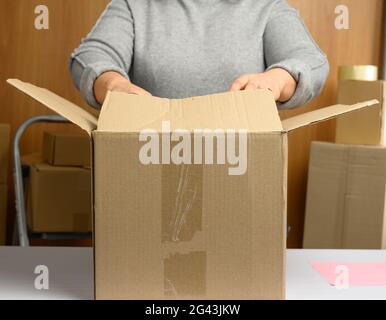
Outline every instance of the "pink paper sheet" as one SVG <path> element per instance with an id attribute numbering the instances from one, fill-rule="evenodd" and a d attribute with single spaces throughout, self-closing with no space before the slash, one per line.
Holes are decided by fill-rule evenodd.
<path id="1" fill-rule="evenodd" d="M 342 277 L 345 273 L 347 276 L 348 285 L 357 286 L 369 286 L 386 285 L 386 262 L 363 263 L 343 262 L 317 261 L 309 262 L 313 268 L 322 275 L 322 276 L 330 285 L 335 285 L 338 277 Z"/>

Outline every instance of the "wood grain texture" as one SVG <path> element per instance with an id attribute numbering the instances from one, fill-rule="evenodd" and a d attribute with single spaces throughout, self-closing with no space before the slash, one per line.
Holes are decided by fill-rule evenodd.
<path id="1" fill-rule="evenodd" d="M 48 110 L 24 96 L 22 96 L 4 82 L 8 78 L 19 78 L 48 88 L 68 99 L 90 110 L 82 100 L 73 85 L 67 67 L 69 56 L 73 49 L 78 46 L 80 39 L 87 34 L 109 1 L 105 0 L 0 0 L 0 122 L 11 123 L 12 136 L 23 121 L 35 115 L 48 113 Z M 280 113 L 283 119 L 312 109 L 333 104 L 336 98 L 337 76 L 337 66 L 344 64 L 379 64 L 381 59 L 383 10 L 384 0 L 289 0 L 289 3 L 298 8 L 306 24 L 319 45 L 328 56 L 331 66 L 331 72 L 325 88 L 321 96 L 307 106 Z M 297 131 L 291 134 L 289 140 L 289 180 L 288 221 L 292 228 L 288 242 L 288 247 L 300 247 L 302 240 L 309 146 L 312 140 L 332 140 L 334 136 L 334 121 Z M 68 131 L 78 130 L 70 125 L 41 125 L 31 127 L 26 133 L 21 144 L 22 153 L 36 152 L 40 149 L 43 130 L 48 127 Z M 34 29 L 34 8 L 40 4 L 47 5 L 50 11 L 50 30 L 39 30 Z M 350 12 L 350 30 L 337 31 L 334 26 L 336 5 L 348 5 Z M 10 219 L 13 215 L 11 197 L 10 202 Z M 10 190 L 13 190 L 11 173 L 10 176 Z"/>
<path id="2" fill-rule="evenodd" d="M 365 64 L 381 66 L 383 37 L 383 12 L 384 0 L 289 0 L 288 2 L 298 9 L 312 35 L 323 51 L 327 54 L 330 64 L 330 74 L 322 94 L 308 105 L 303 107 L 281 113 L 282 120 L 300 113 L 336 103 L 338 65 Z M 296 131 L 289 136 L 288 193 L 288 223 L 292 226 L 287 245 L 291 248 L 298 248 L 302 246 L 307 177 L 310 143 L 315 140 L 324 141 L 333 141 L 335 133 L 335 120 Z M 349 8 L 350 20 L 349 30 L 335 30 L 335 8 L 339 5 L 345 5 Z"/>
<path id="3" fill-rule="evenodd" d="M 8 78 L 18 78 L 49 89 L 90 111 L 95 112 L 85 104 L 73 84 L 67 66 L 71 52 L 78 46 L 80 41 L 90 30 L 109 1 L 105 0 L 0 0 L 0 7 L 0 123 L 11 123 L 11 138 L 23 121 L 33 116 L 41 114 L 49 114 L 48 109 L 22 95 L 4 82 Z M 69 124 L 36 124 L 26 131 L 21 142 L 21 153 L 26 154 L 39 151 L 41 147 L 44 129 L 67 131 L 78 131 L 79 129 Z M 36 16 L 34 12 L 36 5 L 48 5 L 50 19 L 49 30 L 35 30 L 34 21 Z M 8 216 L 8 241 L 10 236 L 14 219 L 13 178 L 10 170 L 9 174 L 10 194 Z"/>

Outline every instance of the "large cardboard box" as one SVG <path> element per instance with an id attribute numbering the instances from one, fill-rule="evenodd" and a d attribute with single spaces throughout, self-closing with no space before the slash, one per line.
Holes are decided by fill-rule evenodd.
<path id="1" fill-rule="evenodd" d="M 45 163 L 35 163 L 30 166 L 29 180 L 27 191 L 27 217 L 29 227 L 32 232 L 90 232 L 92 228 L 91 189 L 91 170 L 77 167 L 57 167 L 49 165 Z"/>
<path id="2" fill-rule="evenodd" d="M 8 160 L 10 137 L 10 126 L 7 124 L 0 124 L 0 184 L 6 184 L 7 180 L 8 166 Z"/>
<path id="3" fill-rule="evenodd" d="M 7 211 L 7 185 L 4 185 L 0 184 L 0 245 L 5 245 L 6 237 L 6 231 Z"/>
<path id="4" fill-rule="evenodd" d="M 382 81 L 366 81 L 344 80 L 339 82 L 338 97 L 338 103 L 345 104 L 351 104 L 360 101 L 364 101 L 370 99 L 376 99 L 380 102 L 376 107 L 366 110 L 361 111 L 356 113 L 348 114 L 338 118 L 336 122 L 336 137 L 335 142 L 339 144 L 377 145 L 384 145 L 385 141 L 385 110 L 386 88 L 386 82 Z"/>
<path id="5" fill-rule="evenodd" d="M 309 168 L 303 248 L 336 249 L 386 249 L 386 216 L 385 212 L 386 178 L 386 148 L 374 146 L 344 145 L 320 142 L 312 143 Z"/>
<path id="6" fill-rule="evenodd" d="M 283 299 L 285 295 L 286 206 L 287 186 L 287 132 L 342 114 L 374 105 L 376 100 L 349 106 L 337 105 L 307 113 L 284 121 L 280 120 L 272 93 L 268 90 L 259 90 L 223 93 L 206 96 L 174 100 L 132 95 L 119 92 L 109 92 L 98 119 L 71 103 L 44 89 L 16 80 L 8 80 L 9 83 L 75 123 L 89 133 L 93 144 L 95 293 L 97 299 Z"/>
<path id="7" fill-rule="evenodd" d="M 90 140 L 87 134 L 60 132 L 44 132 L 43 143 L 43 149 L 42 153 L 44 161 L 55 166 L 77 166 L 90 167 L 90 161 L 91 157 L 90 152 Z"/>

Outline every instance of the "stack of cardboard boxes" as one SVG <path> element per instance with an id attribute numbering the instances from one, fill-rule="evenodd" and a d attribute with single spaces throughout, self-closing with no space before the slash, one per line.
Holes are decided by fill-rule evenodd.
<path id="1" fill-rule="evenodd" d="M 6 235 L 7 197 L 7 193 L 8 189 L 7 184 L 7 176 L 9 148 L 10 136 L 10 126 L 6 124 L 0 124 L 0 246 L 5 244 Z"/>
<path id="2" fill-rule="evenodd" d="M 311 149 L 308 182 L 304 236 L 303 247 L 308 248 L 367 249 L 386 249 L 386 149 L 384 145 L 384 112 L 386 92 L 386 84 L 382 81 L 362 81 L 346 80 L 340 82 L 338 99 L 340 103 L 349 104 L 353 102 L 373 98 L 377 99 L 380 103 L 377 107 L 340 117 L 337 121 L 335 143 L 313 142 Z"/>
<path id="3" fill-rule="evenodd" d="M 92 227 L 91 192 L 90 145 L 88 136 L 81 134 L 50 132 L 44 132 L 42 157 L 24 157 L 23 163 L 30 166 L 27 188 L 27 213 L 29 229 L 35 233 L 46 232 L 90 232 Z"/>

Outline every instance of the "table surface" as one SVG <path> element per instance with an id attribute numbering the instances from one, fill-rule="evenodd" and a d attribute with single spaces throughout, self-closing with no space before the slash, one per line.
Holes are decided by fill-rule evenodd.
<path id="1" fill-rule="evenodd" d="M 33 247 L 28 248 L 12 247 L 0 247 L 0 299 L 93 299 L 93 252 L 91 248 L 77 248 Z M 307 250 L 303 249 L 297 250 L 287 250 L 286 298 L 290 300 L 297 299 L 349 299 L 369 299 L 386 300 L 386 286 L 359 286 L 339 290 L 329 284 L 310 266 L 309 261 L 319 261 L 360 262 L 369 262 L 386 261 L 386 250 Z M 49 274 L 49 290 L 35 290 L 35 280 L 38 275 L 34 273 L 35 268 L 40 265 L 47 266 Z"/>

